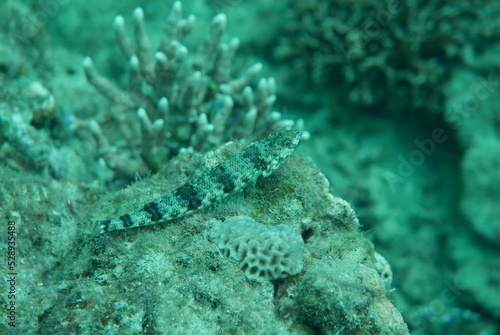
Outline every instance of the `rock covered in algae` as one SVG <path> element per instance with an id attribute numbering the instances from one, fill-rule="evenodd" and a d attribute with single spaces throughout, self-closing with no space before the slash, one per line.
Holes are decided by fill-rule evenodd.
<path id="1" fill-rule="evenodd" d="M 60 248 L 55 250 L 62 262 L 47 271 L 34 276 L 31 285 L 43 302 L 43 310 L 34 310 L 29 317 L 39 322 L 35 330 L 42 334 L 90 333 L 151 334 L 182 334 L 195 331 L 200 334 L 310 334 L 318 331 L 327 334 L 407 334 L 407 327 L 389 295 L 390 283 L 387 279 L 387 269 L 375 252 L 373 246 L 360 231 L 356 215 L 347 202 L 331 195 L 325 177 L 306 159 L 293 155 L 274 174 L 222 204 L 187 217 L 154 226 L 109 233 L 80 252 L 64 255 Z M 302 235 L 305 242 L 304 267 L 301 273 L 285 279 L 258 282 L 247 278 L 235 262 L 221 254 L 216 245 L 209 240 L 212 219 L 222 220 L 237 215 L 246 215 L 265 225 L 285 224 Z M 135 183 L 131 187 L 101 199 L 88 219 L 109 218 L 128 211 L 157 198 L 186 182 L 199 165 L 216 157 L 222 160 L 242 148 L 238 143 L 228 143 L 215 154 L 205 156 L 191 151 L 184 151 L 155 175 Z M 57 235 L 53 235 L 54 242 L 48 239 L 45 244 L 34 248 L 49 248 L 51 243 L 55 244 Z M 67 225 L 70 218 L 62 218 L 62 226 Z M 36 260 L 26 259 L 26 267 Z M 33 332 L 32 327 L 21 330 Z"/>

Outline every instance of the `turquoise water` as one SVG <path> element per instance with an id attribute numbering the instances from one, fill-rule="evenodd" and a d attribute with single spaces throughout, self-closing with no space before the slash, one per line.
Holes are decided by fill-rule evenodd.
<path id="1" fill-rule="evenodd" d="M 499 82 L 499 5 L 490 1 L 468 1 L 454 4 L 424 1 L 285 1 L 279 2 L 231 0 L 199 1 L 91 1 L 64 0 L 24 1 L 5 0 L 0 5 L 0 204 L 3 223 L 2 248 L 1 333 L 24 334 L 187 334 L 195 331 L 205 334 L 405 334 L 454 334 L 499 334 L 499 321 L 500 213 L 497 205 L 500 195 Z M 192 175 L 203 174 L 281 127 L 302 130 L 302 140 L 292 156 L 270 176 L 190 216 L 142 228 L 109 233 L 81 249 L 75 249 L 97 233 L 95 220 L 114 219 L 157 199 L 189 181 Z M 305 239 L 304 269 L 300 274 L 275 281 L 255 282 L 242 275 L 237 264 L 222 256 L 207 236 L 214 221 L 244 214 L 266 225 L 287 224 Z M 237 179 L 231 172 L 217 179 L 228 190 Z M 193 209 L 205 190 L 197 189 L 186 202 Z M 257 169 L 267 161 L 248 158 Z"/>

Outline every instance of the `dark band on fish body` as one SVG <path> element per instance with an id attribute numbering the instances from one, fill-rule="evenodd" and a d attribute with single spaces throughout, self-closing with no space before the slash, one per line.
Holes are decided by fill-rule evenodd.
<path id="1" fill-rule="evenodd" d="M 147 204 L 143 207 L 143 210 L 147 213 L 151 215 L 151 220 L 154 222 L 156 222 L 162 219 L 163 218 L 163 214 L 161 212 L 158 207 L 158 205 L 156 202 L 152 202 Z"/>
<path id="2" fill-rule="evenodd" d="M 256 170 L 262 171 L 265 170 L 268 164 L 267 161 L 262 158 L 262 155 L 259 155 L 258 152 L 259 151 L 256 146 L 255 150 L 247 150 L 242 153 L 242 157 L 252 164 Z"/>
<path id="3" fill-rule="evenodd" d="M 186 204 L 188 210 L 193 210 L 200 207 L 202 203 L 202 199 L 201 194 L 196 187 L 191 184 L 186 184 L 179 188 L 174 192 L 174 196 L 178 198 L 180 202 L 182 202 Z"/>
<path id="4" fill-rule="evenodd" d="M 109 225 L 110 227 L 111 220 L 103 220 L 102 223 L 102 230 L 104 231 L 108 231 Z"/>
<path id="5" fill-rule="evenodd" d="M 126 214 L 119 217 L 119 219 L 123 222 L 123 226 L 126 228 L 131 227 L 133 224 L 133 222 L 129 214 Z"/>
<path id="6" fill-rule="evenodd" d="M 224 166 L 220 165 L 219 164 L 210 174 L 210 176 L 215 183 L 222 186 L 224 193 L 231 193 L 235 188 L 236 187 L 233 181 L 233 179 L 231 175 Z"/>

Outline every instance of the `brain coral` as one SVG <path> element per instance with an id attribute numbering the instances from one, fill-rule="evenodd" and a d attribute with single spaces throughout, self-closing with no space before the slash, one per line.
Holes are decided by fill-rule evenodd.
<path id="1" fill-rule="evenodd" d="M 220 249 L 225 256 L 230 257 L 239 262 L 239 266 L 248 278 L 261 281 L 274 280 L 291 276 L 301 272 L 303 264 L 304 243 L 302 237 L 289 226 L 282 224 L 274 226 L 266 226 L 257 222 L 248 216 L 236 216 L 228 219 L 224 222 L 216 222 L 210 232 L 210 238 Z"/>

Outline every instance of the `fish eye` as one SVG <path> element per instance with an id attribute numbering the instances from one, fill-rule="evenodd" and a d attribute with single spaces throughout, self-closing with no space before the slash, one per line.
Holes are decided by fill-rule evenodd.
<path id="1" fill-rule="evenodd" d="M 289 146 L 291 143 L 291 141 L 289 140 L 285 140 L 284 144 L 285 146 Z"/>

